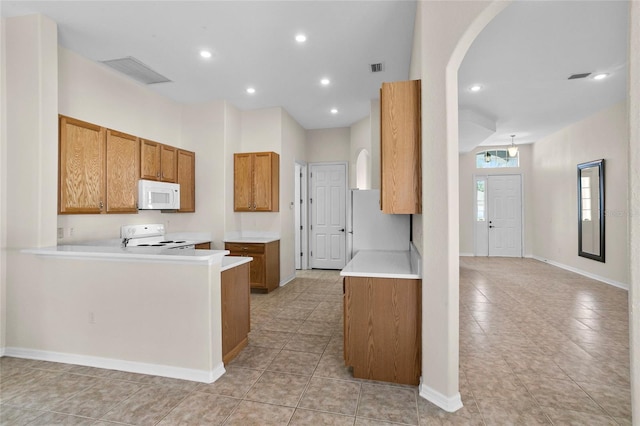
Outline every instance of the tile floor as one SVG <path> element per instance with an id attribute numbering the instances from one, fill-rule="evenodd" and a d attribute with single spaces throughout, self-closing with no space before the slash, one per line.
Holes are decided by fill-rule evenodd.
<path id="1" fill-rule="evenodd" d="M 294 282 L 269 294 L 252 294 L 252 329 L 249 346 L 228 366 L 226 375 L 212 385 L 100 369 L 4 357 L 0 359 L 0 423 L 10 425 L 94 424 L 179 425 L 223 424 L 228 425 L 428 425 L 461 424 L 470 425 L 589 424 L 600 425 L 631 424 L 628 341 L 627 292 L 530 259 L 462 258 L 460 285 L 460 387 L 464 408 L 453 414 L 446 413 L 418 396 L 416 388 L 353 379 L 342 360 L 342 286 L 337 271 L 303 271 Z"/>

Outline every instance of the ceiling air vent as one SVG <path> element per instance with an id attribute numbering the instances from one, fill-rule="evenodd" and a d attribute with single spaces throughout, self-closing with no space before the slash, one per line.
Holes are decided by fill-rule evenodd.
<path id="1" fill-rule="evenodd" d="M 171 82 L 168 78 L 154 71 L 138 60 L 132 57 L 125 57 L 125 58 L 109 60 L 100 62 L 136 80 L 145 84 L 154 84 L 158 83 Z"/>
<path id="2" fill-rule="evenodd" d="M 574 74 L 570 76 L 569 76 L 568 80 L 575 79 L 582 79 L 587 77 L 592 74 L 590 73 L 582 73 L 578 74 Z"/>
<path id="3" fill-rule="evenodd" d="M 378 63 L 370 64 L 370 70 L 372 73 L 383 72 L 384 70 L 384 63 L 380 62 L 382 63 Z"/>

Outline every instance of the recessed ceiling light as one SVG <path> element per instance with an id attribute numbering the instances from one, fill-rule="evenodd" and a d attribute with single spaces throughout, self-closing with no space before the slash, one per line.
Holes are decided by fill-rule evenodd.
<path id="1" fill-rule="evenodd" d="M 300 43 L 302 43 L 306 41 L 307 39 L 307 37 L 303 34 L 299 34 L 295 36 L 295 40 Z"/>
<path id="2" fill-rule="evenodd" d="M 479 84 L 475 84 L 471 86 L 470 85 L 469 90 L 472 92 L 477 92 L 483 89 L 483 86 Z"/>
<path id="3" fill-rule="evenodd" d="M 322 80 L 320 81 L 322 85 L 326 85 L 325 86 L 330 84 L 330 80 L 327 78 L 322 78 L 324 79 L 320 79 Z"/>
<path id="4" fill-rule="evenodd" d="M 246 90 L 247 93 L 250 94 L 254 94 L 255 92 L 255 88 L 251 87 L 248 87 Z"/>
<path id="5" fill-rule="evenodd" d="M 601 80 L 606 78 L 610 75 L 607 73 L 597 73 L 599 74 L 595 74 L 592 78 L 595 80 Z"/>
<path id="6" fill-rule="evenodd" d="M 208 59 L 212 57 L 212 53 L 210 51 L 206 50 L 201 50 L 200 52 L 200 56 L 203 58 Z"/>
<path id="7" fill-rule="evenodd" d="M 335 108 L 334 108 L 329 111 L 333 114 L 337 114 L 338 112 L 339 111 Z"/>

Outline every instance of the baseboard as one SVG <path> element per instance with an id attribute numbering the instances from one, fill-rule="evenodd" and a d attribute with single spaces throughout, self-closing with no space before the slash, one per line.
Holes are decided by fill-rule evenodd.
<path id="1" fill-rule="evenodd" d="M 5 349 L 4 347 L 0 347 L 0 357 L 4 356 L 6 353 L 5 354 Z"/>
<path id="2" fill-rule="evenodd" d="M 465 253 L 461 252 L 460 254 L 459 252 L 459 257 L 475 257 L 475 254 L 473 253 Z"/>
<path id="3" fill-rule="evenodd" d="M 564 269 L 607 284 L 629 291 L 629 285 L 621 282 L 604 277 L 570 266 L 554 261 L 537 256 L 533 255 L 531 257 L 536 260 Z"/>
<path id="4" fill-rule="evenodd" d="M 295 279 L 295 273 L 292 275 L 291 275 L 283 280 L 282 279 L 279 285 L 280 287 L 284 286 Z"/>
<path id="5" fill-rule="evenodd" d="M 4 349 L 4 356 L 64 363 L 92 367 L 117 370 L 127 372 L 159 376 L 205 383 L 210 383 L 214 382 L 223 375 L 226 371 L 222 362 L 209 371 L 205 370 L 198 370 L 172 366 L 145 363 L 115 359 L 56 352 L 10 347 Z"/>
<path id="6" fill-rule="evenodd" d="M 448 397 L 433 389 L 421 383 L 419 387 L 419 395 L 423 398 L 429 401 L 444 410 L 451 413 L 456 411 L 463 407 L 460 394 L 458 391 L 453 397 Z"/>

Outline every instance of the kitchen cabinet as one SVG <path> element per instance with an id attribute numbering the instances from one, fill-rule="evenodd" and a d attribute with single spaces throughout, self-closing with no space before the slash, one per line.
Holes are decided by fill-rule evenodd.
<path id="1" fill-rule="evenodd" d="M 177 181 L 177 148 L 148 140 L 142 139 L 140 145 L 140 178 L 150 180 L 162 181 L 176 183 Z"/>
<path id="2" fill-rule="evenodd" d="M 238 266 L 225 270 L 221 272 L 222 347 L 223 361 L 225 365 L 235 358 L 242 349 L 247 346 L 248 340 L 248 334 L 250 330 L 250 287 L 249 283 L 250 269 L 250 263 L 245 263 Z"/>
<path id="3" fill-rule="evenodd" d="M 279 212 L 279 155 L 274 152 L 256 152 L 254 153 L 234 153 L 234 211 L 241 212 Z"/>
<path id="4" fill-rule="evenodd" d="M 137 137 L 107 129 L 106 135 L 106 213 L 138 213 L 137 202 L 138 195 L 137 186 L 139 175 L 139 140 Z"/>
<path id="5" fill-rule="evenodd" d="M 198 250 L 210 250 L 211 248 L 211 242 L 208 242 L 204 243 L 200 243 L 195 245 L 195 249 Z"/>
<path id="6" fill-rule="evenodd" d="M 105 205 L 105 129 L 99 126 L 60 115 L 59 122 L 59 166 L 58 211 L 62 214 L 102 213 Z"/>
<path id="7" fill-rule="evenodd" d="M 177 183 L 180 184 L 180 208 L 177 212 L 195 212 L 195 153 L 186 150 L 178 149 L 177 152 Z"/>
<path id="8" fill-rule="evenodd" d="M 346 276 L 344 280 L 344 351 L 345 365 L 353 367 L 353 377 L 358 378 L 414 385 L 418 385 L 421 372 L 421 279 L 408 279 Z"/>
<path id="9" fill-rule="evenodd" d="M 250 268 L 250 284 L 252 289 L 265 290 L 269 292 L 273 290 L 279 286 L 280 278 L 280 255 L 279 240 L 266 243 L 241 243 L 229 242 L 225 243 L 225 249 L 230 251 L 230 256 L 247 256 L 253 258 Z"/>
<path id="10" fill-rule="evenodd" d="M 381 208 L 384 213 L 403 214 L 417 214 L 422 212 L 421 163 L 421 86 L 420 80 L 383 83 L 381 90 L 380 120 L 381 158 Z"/>

